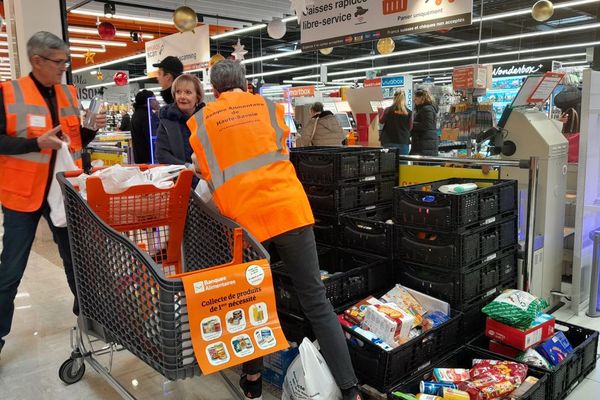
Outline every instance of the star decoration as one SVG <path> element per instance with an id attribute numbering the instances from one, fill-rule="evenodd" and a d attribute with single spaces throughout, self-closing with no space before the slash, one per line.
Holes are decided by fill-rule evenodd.
<path id="1" fill-rule="evenodd" d="M 98 81 L 102 81 L 103 79 L 103 75 L 102 71 L 98 70 L 97 74 L 96 72 L 96 77 Z"/>
<path id="2" fill-rule="evenodd" d="M 232 55 L 235 59 L 239 61 L 244 60 L 244 56 L 249 52 L 244 49 L 245 46 L 241 44 L 240 39 L 238 39 L 237 44 L 232 46 L 234 50 L 232 53 Z"/>
<path id="3" fill-rule="evenodd" d="M 94 60 L 94 56 L 97 54 L 94 52 L 92 52 L 89 48 L 84 55 L 85 57 L 85 64 L 92 63 L 92 65 L 95 61 Z"/>

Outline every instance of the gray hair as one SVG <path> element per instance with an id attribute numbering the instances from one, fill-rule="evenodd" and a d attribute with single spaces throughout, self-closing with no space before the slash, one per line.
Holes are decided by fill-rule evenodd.
<path id="1" fill-rule="evenodd" d="M 245 91 L 247 90 L 247 85 L 245 73 L 245 67 L 239 61 L 227 60 L 223 60 L 214 65 L 211 69 L 211 75 L 210 77 L 211 83 L 214 89 L 221 93 L 238 88 Z"/>
<path id="2" fill-rule="evenodd" d="M 27 45 L 27 52 L 29 60 L 35 55 L 40 55 L 44 56 L 47 55 L 49 50 L 62 50 L 68 53 L 69 49 L 68 45 L 61 39 L 55 35 L 49 32 L 45 31 L 41 31 L 36 33 L 28 40 Z"/>

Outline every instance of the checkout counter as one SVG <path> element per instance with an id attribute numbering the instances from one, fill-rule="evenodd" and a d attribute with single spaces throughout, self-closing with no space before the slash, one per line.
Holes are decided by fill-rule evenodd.
<path id="1" fill-rule="evenodd" d="M 104 132 L 100 131 L 95 138 L 85 149 L 89 155 L 93 165 L 102 161 L 102 166 L 109 166 L 117 164 L 124 165 L 133 163 L 133 152 L 131 134 L 129 131 L 115 132 Z"/>

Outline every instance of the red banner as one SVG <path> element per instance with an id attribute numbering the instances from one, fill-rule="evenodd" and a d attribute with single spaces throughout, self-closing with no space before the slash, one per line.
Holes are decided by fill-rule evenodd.
<path id="1" fill-rule="evenodd" d="M 363 83 L 364 87 L 374 87 L 381 86 L 381 78 L 377 78 L 375 79 L 365 79 Z"/>

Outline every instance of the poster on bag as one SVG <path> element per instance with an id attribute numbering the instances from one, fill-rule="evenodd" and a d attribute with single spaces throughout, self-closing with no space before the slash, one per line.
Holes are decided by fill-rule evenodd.
<path id="1" fill-rule="evenodd" d="M 472 21 L 473 0 L 315 0 L 313 5 L 308 6 L 306 14 L 301 17 L 299 22 L 301 27 L 301 46 L 303 51 L 307 51 L 376 40 L 383 38 L 440 30 L 447 30 L 457 27 L 470 25 Z M 341 31 L 344 35 L 340 36 Z"/>
<path id="2" fill-rule="evenodd" d="M 158 68 L 152 65 L 161 62 L 166 56 L 177 56 L 184 66 L 184 71 L 196 70 L 202 68 L 207 68 L 210 57 L 210 46 L 209 29 L 208 25 L 199 25 L 192 31 L 177 33 L 162 37 L 145 43 L 146 61 L 146 69 L 148 77 L 156 77 L 158 74 Z"/>
<path id="3" fill-rule="evenodd" d="M 267 260 L 261 260 L 248 263 L 214 268 L 181 276 L 184 287 L 190 327 L 190 334 L 195 355 L 203 374 L 209 374 L 288 348 L 288 343 L 281 328 L 277 314 L 271 271 Z"/>

